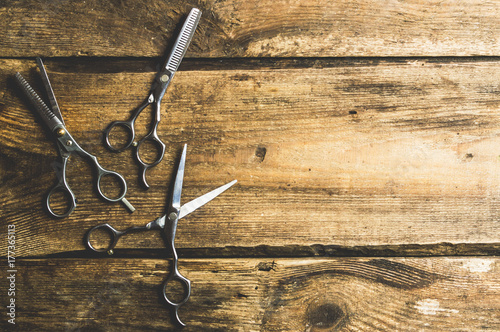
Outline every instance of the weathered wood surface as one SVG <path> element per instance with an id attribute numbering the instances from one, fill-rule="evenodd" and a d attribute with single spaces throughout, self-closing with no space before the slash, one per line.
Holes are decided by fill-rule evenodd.
<path id="1" fill-rule="evenodd" d="M 78 56 L 156 56 L 163 56 L 181 17 L 196 5 L 204 14 L 188 55 L 190 57 L 276 57 L 425 56 L 449 56 L 500 55 L 500 2 L 475 0 L 459 1 L 394 1 L 361 0 L 349 1 L 309 0 L 295 1 L 285 0 L 248 1 L 244 0 L 210 1 L 169 1 L 133 0 L 97 1 L 26 0 L 26 1 L 0 1 L 0 57 L 29 57 L 36 55 L 57 57 Z"/>
<path id="2" fill-rule="evenodd" d="M 189 325 L 184 331 L 400 331 L 488 331 L 500 330 L 500 302 L 497 297 L 500 284 L 500 260 L 496 258 L 417 258 L 370 259 L 336 258 L 332 259 L 214 259 L 189 259 L 180 261 L 180 267 L 183 274 L 193 281 L 192 295 L 189 301 L 180 311 L 181 318 Z M 55 331 L 120 331 L 169 330 L 173 329 L 169 312 L 162 302 L 160 287 L 167 275 L 168 261 L 160 259 L 35 259 L 18 262 L 16 302 L 17 306 L 16 325 L 20 330 Z M 6 282 L 2 277 L 0 284 L 4 290 Z M 2 320 L 0 326 L 6 327 L 8 323 Z"/>
<path id="3" fill-rule="evenodd" d="M 240 181 L 233 188 L 180 222 L 177 235 L 178 248 L 207 248 L 310 245 L 364 246 L 453 243 L 499 243 L 500 171 L 499 62 L 495 60 L 473 61 L 431 61 L 410 59 L 404 61 L 332 60 L 316 61 L 310 68 L 292 69 L 287 62 L 273 64 L 273 68 L 239 68 L 234 63 L 218 67 L 189 65 L 177 74 L 164 99 L 159 135 L 168 145 L 164 161 L 147 175 L 152 187 L 148 192 L 138 186 L 136 165 L 130 153 L 113 154 L 102 146 L 102 131 L 111 120 L 125 119 L 147 94 L 153 75 L 154 61 L 121 61 L 119 66 L 112 61 L 63 63 L 47 60 L 47 67 L 69 130 L 83 147 L 97 155 L 104 167 L 123 173 L 129 184 L 129 200 L 139 209 L 131 215 L 119 204 L 109 204 L 99 199 L 92 189 L 91 168 L 77 157 L 70 161 L 69 182 L 79 201 L 78 209 L 69 217 L 61 220 L 49 218 L 41 204 L 56 179 L 51 165 L 56 157 L 55 147 L 15 87 L 11 76 L 19 70 L 35 83 L 34 62 L 29 60 L 0 60 L 0 78 L 2 95 L 0 140 L 2 189 L 0 196 L 3 223 L 15 223 L 18 233 L 19 256 L 36 256 L 84 249 L 82 239 L 85 232 L 96 224 L 108 222 L 120 228 L 147 223 L 164 213 L 168 184 L 183 143 L 189 143 L 183 197 L 184 202 L 234 179 Z M 160 235 L 151 233 L 125 237 L 118 248 L 164 248 Z"/>
<path id="4" fill-rule="evenodd" d="M 0 0 L 0 229 L 16 226 L 16 328 L 28 331 L 114 331 L 175 330 L 159 291 L 170 265 L 160 232 L 132 235 L 121 240 L 113 258 L 92 256 L 81 241 L 87 229 L 105 221 L 120 229 L 149 222 L 164 213 L 168 186 L 182 145 L 188 143 L 183 203 L 236 178 L 239 184 L 180 222 L 176 236 L 181 272 L 193 282 L 192 298 L 180 312 L 190 331 L 473 331 L 500 330 L 499 257 L 426 257 L 500 254 L 500 85 L 500 1 L 457 1 L 307 1 L 131 1 Z M 11 79 L 17 70 L 38 88 L 42 87 L 32 57 L 43 56 L 69 130 L 83 147 L 96 155 L 103 166 L 125 175 L 129 186 L 128 198 L 138 210 L 130 215 L 121 205 L 105 203 L 95 195 L 91 168 L 79 158 L 71 158 L 68 178 L 79 202 L 76 211 L 66 219 L 53 219 L 44 212 L 42 202 L 56 178 L 52 169 L 56 156 L 54 145 Z M 148 192 L 139 186 L 137 167 L 130 152 L 114 155 L 102 145 L 102 131 L 112 120 L 123 120 L 142 102 L 183 18 L 192 6 L 204 12 L 190 49 L 164 99 L 159 135 L 168 145 L 164 161 L 147 174 L 152 187 Z M 1 303 L 7 304 L 8 273 L 5 267 L 0 279 Z M 150 118 L 140 118 L 138 136 L 144 134 Z M 6 259 L 7 236 L 0 236 L 1 255 Z M 0 330 L 10 329 L 4 309 Z"/>

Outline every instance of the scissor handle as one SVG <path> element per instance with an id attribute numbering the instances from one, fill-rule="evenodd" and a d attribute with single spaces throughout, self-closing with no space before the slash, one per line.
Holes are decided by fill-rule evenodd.
<path id="1" fill-rule="evenodd" d="M 74 211 L 76 207 L 76 199 L 74 194 L 70 188 L 66 180 L 66 167 L 69 156 L 62 156 L 62 163 L 55 163 L 55 169 L 58 180 L 57 184 L 50 190 L 46 197 L 46 206 L 47 210 L 52 216 L 60 218 L 66 217 L 70 215 Z M 51 196 L 57 192 L 61 192 L 67 194 L 69 197 L 69 205 L 67 210 L 63 214 L 58 213 L 52 209 L 50 201 Z"/>
<path id="2" fill-rule="evenodd" d="M 135 138 L 135 130 L 134 128 L 136 120 L 143 110 L 154 101 L 154 97 L 151 93 L 146 99 L 138 108 L 133 111 L 130 119 L 125 121 L 115 121 L 109 124 L 107 128 L 104 131 L 104 143 L 107 148 L 114 152 L 121 152 L 133 145 Z M 118 148 L 113 146 L 110 139 L 110 135 L 112 131 L 118 127 L 125 128 L 126 132 L 127 130 L 129 134 L 126 144 Z"/>
<path id="3" fill-rule="evenodd" d="M 109 124 L 107 128 L 104 131 L 104 143 L 107 148 L 114 152 L 121 152 L 128 148 L 133 144 L 135 137 L 135 131 L 134 126 L 135 118 L 125 121 L 115 121 Z M 114 147 L 111 142 L 110 137 L 112 131 L 118 127 L 125 128 L 129 135 L 128 136 L 127 140 L 123 146 L 118 147 Z"/>
<path id="4" fill-rule="evenodd" d="M 96 157 L 83 151 L 84 155 L 92 160 L 96 168 L 97 172 L 96 188 L 100 197 L 106 201 L 111 202 L 116 202 L 121 201 L 125 206 L 131 213 L 135 211 L 135 209 L 128 201 L 125 197 L 127 190 L 127 184 L 125 178 L 120 174 L 116 172 L 107 170 L 102 167 L 98 162 Z M 119 184 L 121 188 L 120 194 L 115 198 L 107 196 L 103 191 L 101 186 L 102 184 L 102 179 L 106 176 L 111 176 L 118 179 Z"/>
<path id="5" fill-rule="evenodd" d="M 145 188 L 149 188 L 146 178 L 146 171 L 150 168 L 155 166 L 161 162 L 165 153 L 166 146 L 159 138 L 156 130 L 158 123 L 156 123 L 152 130 L 144 137 L 138 142 L 136 148 L 135 152 L 135 156 L 137 160 L 140 165 L 140 179 L 141 183 Z M 151 143 L 156 146 L 157 150 L 157 154 L 155 160 L 151 162 L 145 161 L 141 156 L 141 146 L 147 142 Z"/>
<path id="6" fill-rule="evenodd" d="M 177 260 L 175 259 L 173 268 L 168 278 L 164 281 L 163 286 L 163 296 L 168 305 L 173 309 L 172 314 L 175 322 L 182 326 L 186 326 L 180 319 L 178 313 L 178 309 L 187 302 L 190 297 L 191 291 L 191 284 L 190 280 L 181 275 L 177 268 Z M 175 302 L 169 299 L 167 295 L 167 285 L 174 280 L 180 282 L 183 287 L 183 299 L 179 302 Z"/>
<path id="7" fill-rule="evenodd" d="M 178 309 L 189 300 L 191 292 L 191 281 L 181 275 L 178 269 L 178 255 L 175 246 L 175 236 L 179 215 L 179 210 L 173 210 L 167 218 L 168 224 L 165 225 L 164 232 L 167 249 L 172 253 L 172 260 L 171 271 L 168 277 L 163 284 L 163 296 L 168 305 L 173 309 L 172 314 L 175 322 L 181 326 L 186 326 L 180 319 L 178 315 Z M 175 302 L 169 299 L 167 295 L 167 286 L 171 281 L 176 280 L 183 286 L 183 298 L 180 302 Z"/>
<path id="8" fill-rule="evenodd" d="M 96 252 L 106 252 L 111 255 L 119 239 L 124 235 L 128 233 L 140 231 L 146 231 L 154 229 L 157 227 L 155 224 L 149 223 L 144 226 L 133 226 L 126 229 L 122 231 L 116 229 L 109 224 L 105 223 L 92 227 L 87 233 L 85 239 L 86 244 L 88 248 Z M 95 248 L 91 243 L 91 235 L 97 230 L 103 230 L 110 235 L 110 241 L 107 247 L 99 249 Z"/>
<path id="9" fill-rule="evenodd" d="M 103 223 L 105 224 L 100 224 L 91 228 L 87 233 L 85 238 L 87 247 L 92 250 L 96 252 L 105 252 L 112 253 L 112 251 L 116 245 L 119 239 L 126 231 L 119 231 L 107 223 Z M 110 242 L 106 248 L 98 249 L 94 247 L 91 243 L 91 234 L 97 230 L 103 230 L 107 232 L 110 236 Z"/>
<path id="10" fill-rule="evenodd" d="M 59 182 L 51 189 L 47 195 L 46 200 L 46 207 L 48 211 L 52 216 L 60 218 L 66 217 L 70 215 L 74 211 L 76 207 L 76 199 L 72 191 L 66 182 L 65 178 L 59 180 Z M 62 214 L 58 213 L 52 209 L 50 201 L 51 196 L 57 192 L 62 192 L 68 195 L 70 199 L 69 201 L 69 205 L 66 211 Z"/>
<path id="11" fill-rule="evenodd" d="M 103 199 L 109 202 L 114 202 L 123 201 L 125 196 L 127 192 L 127 186 L 125 178 L 120 174 L 116 172 L 107 170 L 102 168 L 95 158 L 95 163 L 97 170 L 97 178 L 96 185 L 98 193 Z M 102 178 L 106 176 L 112 176 L 118 179 L 119 185 L 120 183 L 121 189 L 120 194 L 115 198 L 107 196 L 103 191 L 101 187 L 102 183 Z"/>

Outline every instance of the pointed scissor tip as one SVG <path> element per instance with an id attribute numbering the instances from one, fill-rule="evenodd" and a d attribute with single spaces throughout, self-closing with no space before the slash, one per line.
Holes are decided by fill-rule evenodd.
<path id="1" fill-rule="evenodd" d="M 38 68 L 39 66 L 40 71 L 43 71 L 45 67 L 44 66 L 42 59 L 40 57 L 36 57 L 35 60 L 37 64 Z"/>
<path id="2" fill-rule="evenodd" d="M 187 150 L 187 144 L 184 144 L 183 149 L 181 156 L 180 164 L 180 168 L 184 169 L 185 162 L 186 158 Z M 183 169 L 182 172 L 183 174 Z"/>

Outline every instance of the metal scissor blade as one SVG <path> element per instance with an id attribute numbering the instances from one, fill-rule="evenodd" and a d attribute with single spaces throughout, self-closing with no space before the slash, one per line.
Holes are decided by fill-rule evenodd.
<path id="1" fill-rule="evenodd" d="M 65 124 L 59 107 L 57 102 L 51 85 L 49 79 L 42 61 L 40 57 L 37 57 L 36 60 L 38 66 L 41 74 L 42 80 L 44 84 L 52 109 L 52 111 L 58 118 L 62 123 L 63 124 Z"/>
<path id="2" fill-rule="evenodd" d="M 185 165 L 186 156 L 187 144 L 185 144 L 183 150 L 179 164 L 178 169 L 175 180 L 172 197 L 171 207 L 175 208 L 176 210 L 180 210 L 181 206 L 180 202 L 181 200 L 181 196 L 183 181 Z"/>
<path id="3" fill-rule="evenodd" d="M 201 12 L 198 8 L 193 8 L 187 18 L 175 43 L 172 51 L 165 65 L 166 69 L 173 73 L 177 70 L 186 52 L 194 34 L 197 26 L 201 17 Z"/>
<path id="4" fill-rule="evenodd" d="M 180 219 L 194 211 L 212 200 L 235 184 L 238 180 L 233 180 L 233 181 L 222 186 L 214 190 L 195 199 L 185 204 L 181 207 L 179 215 L 179 219 Z"/>
<path id="5" fill-rule="evenodd" d="M 15 75 L 16 80 L 26 96 L 31 102 L 41 117 L 47 125 L 52 132 L 57 126 L 63 126 L 62 122 L 58 119 L 29 84 L 22 76 L 18 71 Z"/>

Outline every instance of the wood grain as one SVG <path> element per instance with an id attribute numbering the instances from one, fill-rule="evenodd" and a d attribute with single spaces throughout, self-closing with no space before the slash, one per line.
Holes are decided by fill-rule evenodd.
<path id="1" fill-rule="evenodd" d="M 305 0 L 253 1 L 237 0 L 215 1 L 140 1 L 130 0 L 98 1 L 25 0 L 27 1 L 0 1 L 0 57 L 30 57 L 37 55 L 48 57 L 86 56 L 139 57 L 163 56 L 167 45 L 172 45 L 174 32 L 178 28 L 183 16 L 194 6 L 202 10 L 203 16 L 187 57 L 280 57 L 455 56 L 500 56 L 500 7 L 498 1 L 469 0 L 465 1 L 394 1 L 359 0 L 351 1 Z"/>
<path id="2" fill-rule="evenodd" d="M 294 0 L 256 1 L 228 0 L 181 1 L 133 0 L 40 0 L 0 1 L 0 230 L 0 256 L 7 261 L 7 248 L 15 256 L 16 328 L 27 331 L 175 331 L 169 311 L 162 299 L 161 286 L 172 264 L 159 231 L 136 234 L 121 239 L 113 256 L 94 254 L 84 247 L 83 238 L 89 227 L 108 222 L 119 229 L 142 225 L 164 214 L 168 190 L 183 143 L 188 144 L 183 203 L 236 178 L 239 184 L 179 222 L 176 239 L 181 273 L 192 281 L 192 297 L 179 313 L 191 331 L 500 331 L 500 230 L 498 221 L 500 217 L 500 1 Z M 130 215 L 121 204 L 108 204 L 97 197 L 90 165 L 76 157 L 69 161 L 68 180 L 79 202 L 76 211 L 66 219 L 53 219 L 44 210 L 42 202 L 55 180 L 56 146 L 14 83 L 13 74 L 19 70 L 39 92 L 42 84 L 32 57 L 43 56 L 69 131 L 83 148 L 96 155 L 103 167 L 123 173 L 129 185 L 127 197 L 138 210 Z M 102 146 L 103 130 L 111 121 L 128 119 L 131 110 L 142 102 L 187 13 L 195 6 L 204 13 L 189 50 L 163 100 L 159 136 L 167 145 L 164 161 L 148 173 L 151 190 L 141 189 L 132 151 L 114 154 Z M 14 295 L 8 294 L 13 272 L 4 269 L 0 281 L 3 305 Z M 152 115 L 147 112 L 138 120 L 138 138 L 146 134 Z M 15 248 L 9 247 L 14 239 L 2 235 L 8 226 L 15 226 Z M 5 307 L 0 331 L 11 329 Z M 145 159 L 154 157 L 153 150 L 144 152 Z"/>
<path id="3" fill-rule="evenodd" d="M 192 297 L 179 313 L 188 326 L 185 331 L 332 331 L 359 331 L 418 330 L 441 331 L 451 329 L 473 331 L 496 330 L 500 328 L 500 305 L 498 297 L 500 262 L 498 258 L 427 258 L 359 259 L 346 258 L 342 259 L 213 259 L 192 259 L 179 261 L 181 270 L 192 282 Z M 172 330 L 169 312 L 163 303 L 159 289 L 167 275 L 168 261 L 160 259 L 40 259 L 18 261 L 16 305 L 16 326 L 22 330 L 109 331 Z M 0 324 L 5 329 L 8 323 L 3 319 Z M 4 290 L 6 279 L 2 277 L 1 285 Z"/>
<path id="4" fill-rule="evenodd" d="M 130 154 L 115 155 L 102 148 L 100 133 L 111 119 L 125 119 L 131 109 L 144 98 L 153 73 L 110 74 L 50 72 L 68 127 L 82 146 L 100 157 L 104 166 L 124 174 L 130 182 L 130 199 L 139 211 L 129 216 L 121 206 L 104 203 L 97 198 L 90 185 L 91 169 L 76 159 L 70 183 L 80 201 L 77 211 L 68 219 L 52 220 L 43 213 L 41 202 L 54 177 L 50 166 L 56 156 L 53 145 L 12 87 L 6 90 L 1 114 L 5 129 L 1 132 L 4 188 L 2 198 L 6 221 L 17 223 L 18 229 L 38 235 L 20 246 L 25 254 L 44 254 L 79 249 L 83 232 L 99 222 L 109 222 L 124 227 L 148 222 L 163 213 L 169 178 L 182 143 L 187 141 L 189 149 L 184 196 L 186 201 L 236 177 L 240 184 L 179 225 L 178 244 L 182 247 L 317 244 L 362 245 L 451 242 L 497 242 L 498 194 L 498 120 L 497 62 L 433 63 L 408 61 L 401 63 L 381 63 L 369 66 L 310 68 L 298 76 L 294 70 L 196 71 L 179 72 L 164 101 L 165 114 L 159 133 L 168 145 L 165 161 L 148 175 L 155 187 L 146 193 L 136 183 L 136 168 Z M 157 247 L 164 246 L 157 236 L 145 238 L 132 237 L 122 243 L 126 247 Z M 29 61 L 3 60 L 5 82 L 16 69 L 27 71 L 33 65 Z M 67 230 L 76 235 L 68 240 Z"/>
<path id="5" fill-rule="evenodd" d="M 189 143 L 183 197 L 185 202 L 234 179 L 239 181 L 237 185 L 181 222 L 178 229 L 177 242 L 179 248 L 207 248 L 307 245 L 331 245 L 350 246 L 455 243 L 498 243 L 500 136 L 499 96 L 498 89 L 499 74 L 497 61 L 436 62 L 421 60 L 369 62 L 348 66 L 327 62 L 324 67 L 301 69 L 189 70 L 179 72 L 163 101 L 163 116 L 158 135 L 168 144 L 164 161 L 147 175 L 153 188 L 146 192 L 138 186 L 136 165 L 130 153 L 113 154 L 102 146 L 102 131 L 111 120 L 125 119 L 144 98 L 154 75 L 151 71 L 95 73 L 62 71 L 57 63 L 46 63 L 69 130 L 80 144 L 90 152 L 96 154 L 103 165 L 124 175 L 129 183 L 129 199 L 139 211 L 130 215 L 120 204 L 110 204 L 98 199 L 92 188 L 92 168 L 78 158 L 72 159 L 68 177 L 79 202 L 76 212 L 62 221 L 51 219 L 42 209 L 43 197 L 56 179 L 51 166 L 57 156 L 53 144 L 9 79 L 16 70 L 32 75 L 28 78 L 34 82 L 33 62 L 24 60 L 1 60 L 2 99 L 0 121 L 3 129 L 0 133 L 3 223 L 14 223 L 20 233 L 19 244 L 20 256 L 42 255 L 84 249 L 81 240 L 87 229 L 99 223 L 109 222 L 119 228 L 144 224 L 163 214 L 171 175 L 183 143 Z M 157 234 L 131 236 L 121 241 L 120 248 L 163 248 L 163 242 Z M 147 119 L 139 127 L 144 133 Z"/>

